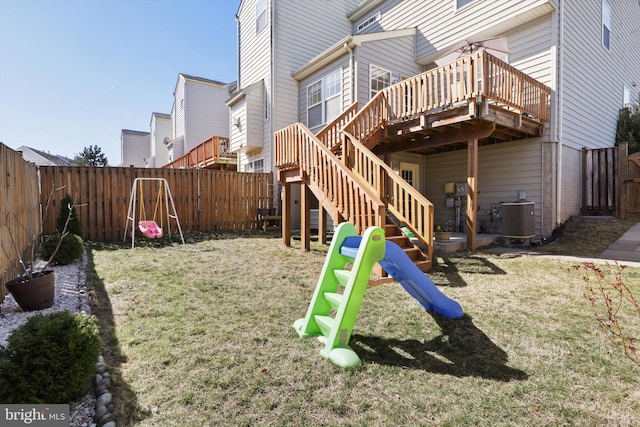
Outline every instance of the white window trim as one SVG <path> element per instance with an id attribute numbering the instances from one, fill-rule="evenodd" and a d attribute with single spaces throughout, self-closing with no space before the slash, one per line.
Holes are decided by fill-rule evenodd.
<path id="1" fill-rule="evenodd" d="M 606 0 L 602 0 L 602 20 L 601 37 L 601 41 L 602 45 L 606 50 L 611 51 L 611 40 L 613 32 L 612 29 L 612 11 L 610 6 Z M 605 44 L 605 27 L 608 29 L 609 33 L 608 41 L 609 45 L 607 47 Z"/>
<path id="2" fill-rule="evenodd" d="M 368 27 L 374 23 L 379 21 L 381 17 L 381 12 L 379 11 L 373 15 L 363 21 L 357 25 L 356 29 L 356 33 L 360 33 L 362 32 Z"/>
<path id="3" fill-rule="evenodd" d="M 325 125 L 328 121 L 327 114 L 327 102 L 336 98 L 339 97 L 339 102 L 342 106 L 342 99 L 343 79 L 342 75 L 343 71 L 341 67 L 330 72 L 321 78 L 322 79 L 315 80 L 307 85 L 306 95 L 307 99 L 307 125 L 311 130 L 319 128 Z M 336 74 L 338 74 L 338 80 L 340 84 L 340 88 L 336 94 L 326 97 L 326 83 L 329 78 Z M 309 112 L 310 108 L 315 107 L 320 104 L 321 106 L 321 119 L 320 124 L 311 127 L 309 123 Z M 318 83 L 320 83 L 321 96 L 319 102 L 312 105 L 309 104 L 309 88 Z"/>
<path id="4" fill-rule="evenodd" d="M 248 162 L 244 165 L 244 172 L 255 173 L 264 173 L 265 171 L 265 159 L 264 157 L 260 157 Z M 262 171 L 258 172 L 255 172 L 255 164 L 261 161 L 262 163 Z"/>
<path id="5" fill-rule="evenodd" d="M 375 94 L 371 88 L 371 84 L 373 76 L 372 75 L 372 70 L 374 67 L 380 70 L 389 74 L 389 87 L 393 84 L 392 80 L 393 76 L 391 71 L 377 65 L 369 63 L 369 77 L 368 81 L 369 85 L 369 92 L 370 98 L 368 99 L 374 98 L 372 97 L 376 95 Z"/>

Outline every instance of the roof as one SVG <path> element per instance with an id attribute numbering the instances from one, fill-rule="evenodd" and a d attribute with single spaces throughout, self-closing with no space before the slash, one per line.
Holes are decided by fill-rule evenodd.
<path id="1" fill-rule="evenodd" d="M 416 32 L 416 27 L 379 32 L 351 35 L 347 36 L 336 43 L 317 56 L 313 58 L 306 64 L 292 74 L 293 78 L 297 80 L 301 80 L 306 77 L 342 56 L 348 53 L 355 47 L 367 42 L 371 42 L 399 37 L 415 36 Z"/>
<path id="2" fill-rule="evenodd" d="M 141 136 L 145 136 L 150 135 L 150 132 L 143 131 L 139 131 L 126 129 L 122 129 L 121 132 L 123 134 L 137 135 Z"/>
<path id="3" fill-rule="evenodd" d="M 26 146 L 21 146 L 14 151 L 22 152 L 24 160 L 32 162 L 40 166 L 70 166 L 74 164 L 73 160 L 61 155 L 57 155 L 49 153 Z M 43 162 L 37 159 L 38 156 L 42 158 Z"/>

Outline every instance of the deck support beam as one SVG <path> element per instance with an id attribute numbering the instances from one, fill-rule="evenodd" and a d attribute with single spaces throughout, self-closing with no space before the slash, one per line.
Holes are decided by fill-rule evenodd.
<path id="1" fill-rule="evenodd" d="M 475 252 L 477 245 L 476 239 L 477 229 L 477 186 L 478 164 L 478 139 L 474 138 L 467 142 L 468 165 L 467 180 L 467 193 L 466 216 L 466 242 L 468 250 Z"/>
<path id="2" fill-rule="evenodd" d="M 281 180 L 282 188 L 281 197 L 282 209 L 282 238 L 284 246 L 291 246 L 291 183 L 284 181 L 283 183 Z"/>
<path id="3" fill-rule="evenodd" d="M 300 208 L 301 210 L 301 250 L 305 252 L 310 251 L 310 238 L 311 234 L 310 225 L 310 208 L 311 192 L 307 184 L 303 182 L 301 190 L 301 204 Z"/>
<path id="4" fill-rule="evenodd" d="M 327 240 L 327 212 L 323 207 L 321 203 L 319 203 L 318 214 L 318 233 L 319 243 L 326 246 Z"/>

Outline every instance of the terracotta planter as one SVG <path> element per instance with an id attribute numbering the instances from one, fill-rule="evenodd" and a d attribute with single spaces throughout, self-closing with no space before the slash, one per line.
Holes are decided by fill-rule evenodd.
<path id="1" fill-rule="evenodd" d="M 54 302 L 55 292 L 55 279 L 53 270 L 48 270 L 32 274 L 33 278 L 29 280 L 24 276 L 17 278 L 5 283 L 6 288 L 12 295 L 22 310 L 27 311 L 41 310 L 52 306 Z"/>
<path id="2" fill-rule="evenodd" d="M 437 243 L 438 242 L 444 243 L 449 241 L 451 236 L 451 232 L 434 232 L 434 237 Z"/>

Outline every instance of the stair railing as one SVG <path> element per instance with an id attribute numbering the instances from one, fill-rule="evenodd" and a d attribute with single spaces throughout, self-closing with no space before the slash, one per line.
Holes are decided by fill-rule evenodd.
<path id="1" fill-rule="evenodd" d="M 360 235 L 370 226 L 383 227 L 386 215 L 385 205 L 378 197 L 376 193 L 353 172 L 348 169 L 304 124 L 297 123 L 275 132 L 276 167 L 282 170 L 286 169 L 299 168 L 299 172 L 323 205 L 327 202 L 334 207 L 343 219 L 354 224 Z"/>
<path id="2" fill-rule="evenodd" d="M 427 198 L 403 179 L 392 169 L 374 154 L 363 144 L 347 132 L 342 132 L 345 136 L 343 151 L 343 160 L 347 166 L 367 183 L 377 194 L 380 199 L 387 204 L 387 210 L 407 226 L 426 249 L 425 254 L 431 259 L 433 252 L 433 246 L 434 206 Z"/>
<path id="3" fill-rule="evenodd" d="M 348 123 L 354 117 L 357 112 L 358 102 L 355 102 L 341 114 L 324 127 L 321 131 L 316 134 L 316 137 L 323 142 L 323 144 L 333 152 L 339 151 L 341 149 L 342 139 L 341 130 L 347 122 Z"/>

